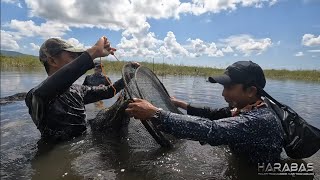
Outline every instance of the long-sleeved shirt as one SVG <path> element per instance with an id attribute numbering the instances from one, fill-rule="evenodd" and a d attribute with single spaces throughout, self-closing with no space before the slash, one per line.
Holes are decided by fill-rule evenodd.
<path id="1" fill-rule="evenodd" d="M 189 105 L 187 109 L 187 115 L 177 114 L 161 110 L 160 114 L 154 122 L 159 123 L 159 127 L 165 132 L 173 135 L 179 138 L 185 138 L 207 143 L 213 146 L 222 145 L 228 145 L 233 153 L 237 156 L 243 158 L 243 157 L 250 163 L 264 162 L 271 163 L 279 160 L 283 145 L 283 137 L 281 133 L 281 128 L 272 110 L 265 105 L 258 107 L 254 107 L 249 111 L 239 111 L 236 116 L 232 116 L 231 109 L 227 107 L 219 109 L 202 108 Z"/>
<path id="2" fill-rule="evenodd" d="M 93 68 L 94 64 L 90 55 L 86 51 L 80 56 L 57 71 L 46 79 L 36 87 L 30 90 L 27 94 L 25 101 L 29 109 L 29 113 L 44 139 L 55 140 L 67 140 L 80 135 L 86 130 L 86 121 L 85 104 L 87 104 L 101 100 L 110 98 L 114 96 L 114 89 L 110 86 L 88 86 L 73 84 L 76 80 L 88 70 Z M 124 83 L 122 78 L 113 84 L 117 92 L 124 88 Z"/>

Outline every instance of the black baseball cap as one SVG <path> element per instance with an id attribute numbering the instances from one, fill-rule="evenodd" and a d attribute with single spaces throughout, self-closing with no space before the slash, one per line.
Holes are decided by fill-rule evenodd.
<path id="1" fill-rule="evenodd" d="M 46 61 L 48 56 L 54 56 L 58 54 L 62 51 L 66 51 L 78 53 L 82 53 L 86 50 L 85 49 L 76 47 L 69 43 L 64 40 L 57 38 L 50 38 L 44 42 L 41 46 L 39 52 L 39 58 L 42 62 Z"/>
<path id="2" fill-rule="evenodd" d="M 223 85 L 236 84 L 246 84 L 250 85 L 255 86 L 262 89 L 265 87 L 266 81 L 263 70 L 262 69 L 259 65 L 251 61 L 239 61 L 227 67 L 223 75 L 215 77 L 210 77 L 209 76 L 208 81 L 212 83 L 218 83 Z"/>

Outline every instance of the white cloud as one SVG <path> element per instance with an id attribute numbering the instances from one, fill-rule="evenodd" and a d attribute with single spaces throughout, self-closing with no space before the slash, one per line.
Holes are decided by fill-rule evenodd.
<path id="1" fill-rule="evenodd" d="M 14 50 L 19 50 L 20 48 L 18 44 L 14 35 L 10 34 L 10 32 L 7 32 L 3 30 L 1 30 L 1 49 L 6 50 L 11 50 L 16 51 Z"/>
<path id="2" fill-rule="evenodd" d="M 275 5 L 278 1 L 279 0 L 272 0 L 269 2 L 269 6 L 271 6 Z"/>
<path id="3" fill-rule="evenodd" d="M 304 34 L 302 38 L 302 45 L 307 46 L 319 46 L 320 44 L 320 34 L 317 38 L 316 35 L 310 34 Z"/>
<path id="4" fill-rule="evenodd" d="M 148 18 L 160 19 L 161 18 L 167 18 L 174 17 L 176 14 L 176 9 L 180 6 L 181 2 L 178 0 L 160 0 L 162 1 L 156 0 L 134 0 L 136 1 L 131 1 L 132 3 L 133 9 L 135 13 L 143 15 L 147 17 Z"/>
<path id="5" fill-rule="evenodd" d="M 230 53 L 234 52 L 232 48 L 229 46 L 225 47 L 227 48 L 222 48 L 222 52 L 226 53 Z"/>
<path id="6" fill-rule="evenodd" d="M 31 9 L 30 14 L 31 16 L 35 16 L 43 18 L 47 20 L 65 24 L 71 27 L 96 27 L 105 29 L 118 30 L 126 29 L 131 28 L 139 28 L 142 23 L 146 22 L 147 15 L 142 14 L 134 5 L 135 1 L 132 2 L 128 0 L 118 0 L 115 4 L 114 1 L 108 0 L 103 1 L 97 0 L 84 1 L 78 0 L 67 1 L 63 0 L 48 1 L 46 0 L 26 0 L 27 6 Z"/>
<path id="7" fill-rule="evenodd" d="M 2 3 L 14 4 L 20 8 L 22 8 L 22 6 L 20 2 L 18 1 L 20 0 L 1 0 L 1 4 Z"/>
<path id="8" fill-rule="evenodd" d="M 124 37 L 124 39 L 123 40 L 130 44 L 130 43 L 134 43 L 130 45 L 132 46 L 147 48 L 156 48 L 158 44 L 159 44 L 163 41 L 156 39 L 156 38 L 155 34 L 153 32 L 149 32 L 150 27 L 149 23 L 146 22 L 142 25 L 141 25 L 140 29 L 135 29 L 138 31 L 132 30 L 134 29 L 129 29 L 123 32 L 122 34 Z M 131 38 L 130 41 L 134 41 L 129 43 L 127 39 L 127 38 Z"/>
<path id="9" fill-rule="evenodd" d="M 99 0 L 92 0 L 88 1 L 76 0 L 69 1 L 61 0 L 50 1 L 44 0 L 25 0 L 26 4 L 30 10 L 30 15 L 43 18 L 49 21 L 60 22 L 72 27 L 97 27 L 107 29 L 115 30 L 134 29 L 138 28 L 149 19 L 161 19 L 174 18 L 179 19 L 181 14 L 190 13 L 188 14 L 200 15 L 206 13 L 218 13 L 225 10 L 235 10 L 238 6 L 249 7 L 261 7 L 268 4 L 271 5 L 275 4 L 278 0 L 198 0 L 194 0 L 191 2 L 182 2 L 179 0 L 118 0 L 116 4 L 115 2 L 110 0 L 101 1 Z"/>
<path id="10" fill-rule="evenodd" d="M 30 45 L 33 51 L 39 51 L 40 47 L 40 46 L 33 43 L 30 43 Z"/>
<path id="11" fill-rule="evenodd" d="M 164 46 L 161 46 L 164 51 L 166 54 L 165 55 L 170 58 L 176 56 L 188 56 L 189 54 L 189 52 L 182 46 L 177 42 L 175 36 L 173 32 L 169 31 L 164 39 Z"/>
<path id="12" fill-rule="evenodd" d="M 154 33 L 153 32 L 149 32 L 150 25 L 146 22 L 143 26 L 140 27 L 140 29 L 129 29 L 123 32 L 122 35 L 123 36 L 120 41 L 120 42 L 116 47 L 120 49 L 123 49 L 122 53 L 129 57 L 137 56 L 144 57 L 150 57 L 154 56 L 158 54 L 159 53 L 155 51 L 159 48 L 159 45 L 163 44 L 163 41 L 159 40 L 156 38 Z"/>
<path id="13" fill-rule="evenodd" d="M 300 51 L 301 52 L 297 52 L 294 56 L 298 57 L 303 56 L 304 56 L 304 53 Z"/>
<path id="14" fill-rule="evenodd" d="M 12 4 L 17 2 L 17 0 L 1 0 L 1 2 L 6 3 L 12 3 Z"/>
<path id="15" fill-rule="evenodd" d="M 308 50 L 308 52 L 315 53 L 320 53 L 320 49 L 317 49 L 313 50 Z"/>
<path id="16" fill-rule="evenodd" d="M 193 40 L 189 38 L 187 41 L 191 43 L 188 46 L 190 50 L 189 51 L 191 52 L 190 56 L 193 57 L 199 57 L 205 55 L 209 56 L 210 57 L 219 57 L 224 56 L 223 51 L 218 49 L 215 43 L 214 42 L 210 43 L 207 43 L 202 40 L 197 38 L 198 39 Z"/>
<path id="17" fill-rule="evenodd" d="M 186 40 L 189 41 L 191 43 L 191 47 L 194 52 L 192 55 L 192 56 L 197 57 L 201 56 L 207 52 L 208 47 L 209 46 L 205 44 L 202 40 L 198 39 L 193 40 L 191 39 Z"/>
<path id="18" fill-rule="evenodd" d="M 244 35 L 231 36 L 225 39 L 220 40 L 225 43 L 228 46 L 242 53 L 246 56 L 248 56 L 252 54 L 260 55 L 261 53 L 265 51 L 272 46 L 272 42 L 270 38 L 256 39 L 249 35 L 243 34 Z"/>
<path id="19" fill-rule="evenodd" d="M 135 32 L 131 34 L 126 31 L 123 33 L 125 37 L 122 37 L 121 41 L 117 46 L 119 49 L 118 53 L 123 56 L 130 57 L 162 57 L 171 58 L 179 56 L 184 56 L 186 57 L 190 55 L 187 49 L 184 48 L 181 44 L 177 42 L 176 38 L 173 32 L 169 31 L 164 39 L 162 40 L 156 38 L 154 33 L 148 32 L 149 24 L 146 24 L 147 28 L 143 31 L 139 32 L 140 33 Z"/>
<path id="20" fill-rule="evenodd" d="M 85 48 L 84 44 L 80 43 L 79 40 L 78 40 L 74 38 L 70 38 L 66 40 L 66 41 L 76 47 L 81 48 Z"/>
<path id="21" fill-rule="evenodd" d="M 188 57 L 198 57 L 202 56 L 215 57 L 222 57 L 229 53 L 235 53 L 235 57 L 240 53 L 246 56 L 253 54 L 258 55 L 265 51 L 272 46 L 271 39 L 267 38 L 261 39 L 256 39 L 248 35 L 242 35 L 230 36 L 229 38 L 221 40 L 224 43 L 220 43 L 218 47 L 215 42 L 206 42 L 198 38 L 196 39 L 187 39 L 186 43 L 180 44 L 182 43 L 177 42 L 174 32 L 169 31 L 166 36 L 163 40 L 157 39 L 154 33 L 148 32 L 150 27 L 149 24 L 146 24 L 142 31 L 138 32 L 129 33 L 129 31 L 124 31 L 121 41 L 117 46 L 119 50 L 118 53 L 120 53 L 124 56 L 133 57 L 164 57 L 171 58 L 179 56 Z"/>
<path id="22" fill-rule="evenodd" d="M 132 57 L 136 56 L 141 57 L 162 57 L 171 58 L 179 56 L 188 56 L 189 52 L 179 43 L 176 40 L 174 33 L 170 31 L 168 32 L 166 37 L 162 40 L 156 39 L 155 34 L 151 32 L 148 32 L 149 24 L 146 24 L 147 27 L 144 31 L 131 33 L 131 34 L 127 31 L 123 32 L 124 36 L 121 40 L 121 42 L 116 46 L 121 50 L 117 51 L 123 56 Z"/>
<path id="23" fill-rule="evenodd" d="M 208 18 L 209 19 L 205 19 L 204 22 L 207 23 L 211 23 L 212 21 L 212 20 Z"/>
<path id="24" fill-rule="evenodd" d="M 158 39 L 154 33 L 149 31 L 151 25 L 146 21 L 149 19 L 159 19 L 174 18 L 179 19 L 182 14 L 189 14 L 200 15 L 206 13 L 218 13 L 222 11 L 233 11 L 240 7 L 261 7 L 274 5 L 278 0 L 193 0 L 189 2 L 182 2 L 178 0 L 119 0 L 116 2 L 109 0 L 102 1 L 98 0 L 85 1 L 79 0 L 72 0 L 68 1 L 62 0 L 49 1 L 45 0 L 24 0 L 27 6 L 31 17 L 39 17 L 47 21 L 38 25 L 33 20 L 25 21 L 13 20 L 6 26 L 16 31 L 10 34 L 17 37 L 41 37 L 45 39 L 51 37 L 63 37 L 73 27 L 81 28 L 86 27 L 92 28 L 93 27 L 114 30 L 123 30 L 121 41 L 116 47 L 120 49 L 125 55 L 130 57 L 137 56 L 149 57 L 150 56 L 164 56 L 168 57 L 183 56 L 193 57 L 203 55 L 215 57 L 225 56 L 223 54 L 238 51 L 246 55 L 249 55 L 254 52 L 259 54 L 267 49 L 272 44 L 270 39 L 254 39 L 250 41 L 232 46 L 228 43 L 218 48 L 214 42 L 206 42 L 200 41 L 182 45 L 177 41 L 173 32 L 169 31 L 164 39 Z M 77 40 L 71 39 L 75 43 L 80 46 L 85 46 Z M 2 0 L 6 2 L 12 2 L 19 3 L 19 1 L 13 0 Z M 196 46 L 193 50 L 186 47 Z M 202 53 L 202 48 L 205 48 Z"/>
<path id="25" fill-rule="evenodd" d="M 191 2 L 181 3 L 178 9 L 177 10 L 178 12 L 176 16 L 177 18 L 179 14 L 188 13 L 196 15 L 200 15 L 206 13 L 218 13 L 222 11 L 231 11 L 236 10 L 239 6 L 248 7 L 253 7 L 260 8 L 264 6 L 264 5 L 268 5 L 271 6 L 277 3 L 277 0 L 194 0 Z"/>
<path id="26" fill-rule="evenodd" d="M 66 25 L 60 23 L 49 21 L 45 23 L 41 23 L 39 26 L 35 24 L 32 20 L 27 21 L 11 20 L 11 23 L 4 25 L 12 29 L 16 30 L 16 34 L 20 36 L 29 37 L 41 36 L 42 37 L 46 39 L 46 38 L 53 37 L 59 37 L 63 36 L 66 32 L 66 31 L 70 31 L 69 27 Z"/>

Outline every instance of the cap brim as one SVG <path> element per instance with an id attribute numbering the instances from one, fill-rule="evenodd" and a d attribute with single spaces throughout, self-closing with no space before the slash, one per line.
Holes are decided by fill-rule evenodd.
<path id="1" fill-rule="evenodd" d="M 66 51 L 70 52 L 81 53 L 85 51 L 86 50 L 82 48 L 70 47 L 72 48 L 63 49 Z"/>
<path id="2" fill-rule="evenodd" d="M 209 77 L 208 80 L 209 82 L 214 83 L 218 83 L 223 85 L 227 85 L 232 83 L 231 79 L 227 74 L 226 76 L 225 74 L 220 76 L 214 77 Z"/>

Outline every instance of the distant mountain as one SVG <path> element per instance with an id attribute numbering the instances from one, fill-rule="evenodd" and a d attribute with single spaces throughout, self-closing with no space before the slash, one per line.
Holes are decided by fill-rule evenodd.
<path id="1" fill-rule="evenodd" d="M 9 56 L 31 56 L 33 55 L 24 54 L 19 52 L 13 51 L 1 50 L 0 54 L 2 55 Z"/>

